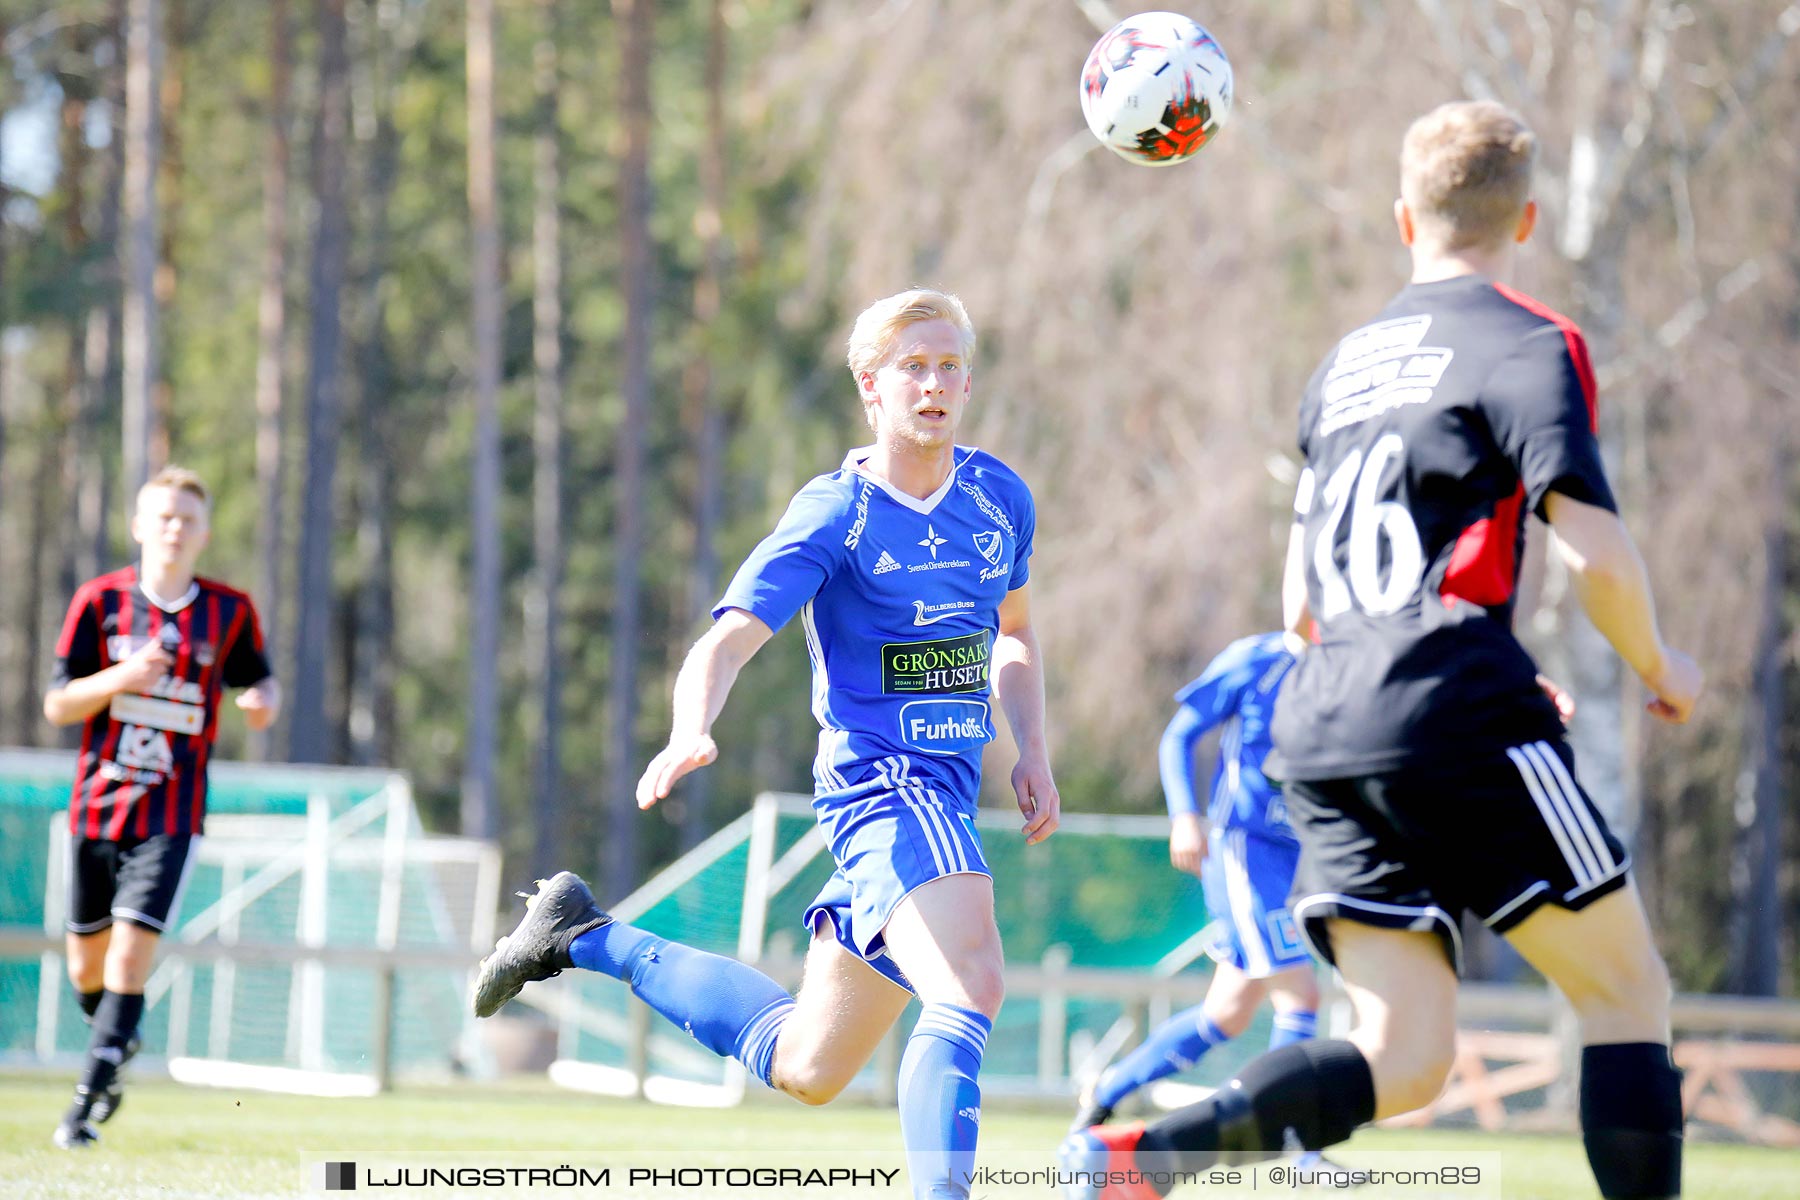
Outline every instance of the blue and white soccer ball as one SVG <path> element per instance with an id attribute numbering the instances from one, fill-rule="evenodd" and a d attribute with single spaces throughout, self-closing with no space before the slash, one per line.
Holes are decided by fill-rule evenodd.
<path id="1" fill-rule="evenodd" d="M 1082 112 L 1092 133 L 1107 147 L 1129 161 L 1146 166 L 1166 166 L 1190 158 L 1213 139 L 1229 117 L 1233 95 L 1233 76 L 1229 61 L 1216 39 L 1202 26 L 1185 16 L 1157 10 L 1126 18 L 1104 34 L 1091 50 L 1081 75 L 1080 96 Z"/>

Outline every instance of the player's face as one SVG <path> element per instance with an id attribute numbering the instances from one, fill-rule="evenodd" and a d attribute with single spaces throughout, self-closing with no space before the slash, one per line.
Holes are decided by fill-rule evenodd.
<path id="1" fill-rule="evenodd" d="M 205 503 L 191 493 L 180 489 L 159 487 L 146 490 L 141 496 L 132 526 L 133 536 L 142 548 L 147 560 L 191 573 L 210 536 L 209 515 Z"/>
<path id="2" fill-rule="evenodd" d="M 908 325 L 897 334 L 887 356 L 876 369 L 858 378 L 863 401 L 870 412 L 878 440 L 896 448 L 938 449 L 950 445 L 970 397 L 971 373 L 961 332 L 952 323 L 939 319 Z"/>

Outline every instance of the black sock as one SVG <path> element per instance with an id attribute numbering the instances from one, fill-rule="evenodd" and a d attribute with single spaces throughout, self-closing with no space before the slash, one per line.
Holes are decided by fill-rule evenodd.
<path id="1" fill-rule="evenodd" d="M 91 1024 L 104 994 L 104 990 L 85 991 L 77 990 L 77 1000 L 87 1022 Z"/>
<path id="2" fill-rule="evenodd" d="M 142 993 L 119 993 L 108 990 L 103 992 L 92 1021 L 93 1026 L 84 1072 L 77 1086 L 75 1100 L 67 1118 L 72 1121 L 85 1120 L 95 1098 L 111 1084 L 124 1058 L 125 1048 L 140 1024 L 145 1002 Z"/>
<path id="3" fill-rule="evenodd" d="M 1584 1146 L 1601 1194 L 1609 1200 L 1680 1196 L 1683 1129 L 1680 1075 L 1671 1062 L 1668 1047 L 1658 1043 L 1626 1043 L 1588 1046 L 1583 1049 L 1580 1085 L 1580 1112 Z"/>
<path id="4" fill-rule="evenodd" d="M 1224 1153 L 1246 1158 L 1274 1156 L 1301 1149 L 1317 1150 L 1344 1140 L 1359 1126 L 1373 1119 L 1375 1110 L 1374 1085 L 1369 1065 L 1359 1049 L 1349 1042 L 1314 1040 L 1283 1047 L 1259 1057 L 1213 1096 L 1149 1125 L 1139 1142 L 1138 1155 L 1159 1152 L 1172 1154 L 1171 1171 L 1205 1170 Z"/>

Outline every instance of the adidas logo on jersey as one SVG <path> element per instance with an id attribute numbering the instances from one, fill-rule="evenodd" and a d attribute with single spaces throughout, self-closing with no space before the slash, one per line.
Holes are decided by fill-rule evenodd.
<path id="1" fill-rule="evenodd" d="M 901 565 L 884 549 L 872 569 L 872 574 L 877 575 L 901 569 Z"/>

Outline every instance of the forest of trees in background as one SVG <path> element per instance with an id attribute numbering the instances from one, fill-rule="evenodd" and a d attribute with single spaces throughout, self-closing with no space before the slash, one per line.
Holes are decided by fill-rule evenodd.
<path id="1" fill-rule="evenodd" d="M 1711 688 L 1691 726 L 1670 730 L 1644 718 L 1641 692 L 1578 614 L 1534 527 L 1518 627 L 1581 704 L 1574 733 L 1588 789 L 1633 837 L 1639 875 L 1682 987 L 1792 993 L 1800 834 L 1784 814 L 1799 765 L 1794 440 L 1800 412 L 1800 16 L 1783 0 L 1700 6 L 1653 0 L 1213 0 L 1197 11 L 1234 57 L 1238 106 L 1224 135 L 1192 164 L 1146 171 L 1108 156 L 1081 126 L 1074 82 L 1089 43 L 1126 8 L 1086 0 L 0 0 L 0 674 L 0 744 L 56 744 L 38 709 L 63 608 L 79 579 L 127 560 L 126 501 L 144 471 L 168 459 L 198 468 L 217 488 L 213 541 L 202 569 L 255 591 L 290 702 L 280 729 L 254 744 L 227 719 L 222 753 L 406 769 L 431 825 L 500 839 L 514 876 L 574 865 L 616 896 L 770 788 L 807 789 L 813 727 L 799 639 L 782 638 L 747 669 L 717 729 L 722 759 L 649 817 L 632 806 L 629 785 L 664 736 L 671 676 L 729 572 L 805 478 L 833 468 L 865 432 L 840 352 L 849 319 L 866 301 L 921 281 L 960 292 L 982 332 L 968 436 L 1018 467 L 1040 505 L 1033 602 L 1048 660 L 1053 753 L 1068 810 L 1159 811 L 1154 748 L 1174 690 L 1230 638 L 1271 626 L 1294 477 L 1295 400 L 1320 353 L 1404 280 L 1390 219 L 1399 137 L 1412 116 L 1443 99 L 1492 95 L 1519 108 L 1539 131 L 1542 225 L 1515 282 L 1582 323 L 1600 369 L 1603 438 L 1621 502 L 1649 562 L 1667 635 L 1705 664 Z"/>

